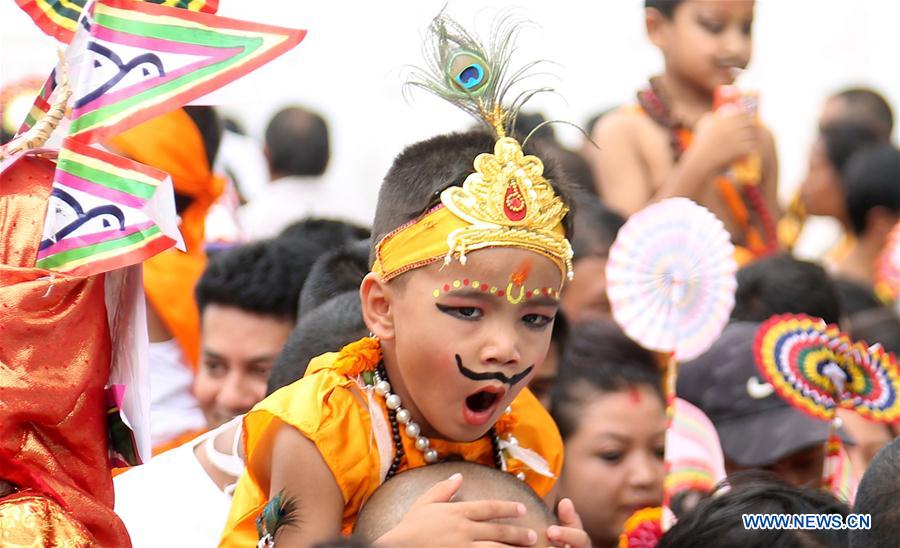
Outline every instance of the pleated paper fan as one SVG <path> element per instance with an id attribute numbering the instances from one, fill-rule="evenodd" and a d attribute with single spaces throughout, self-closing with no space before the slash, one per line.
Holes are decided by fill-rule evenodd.
<path id="1" fill-rule="evenodd" d="M 736 262 L 730 236 L 719 219 L 708 210 L 686 198 L 673 198 L 656 203 L 633 215 L 621 229 L 610 250 L 606 270 L 608 295 L 614 318 L 628 336 L 648 349 L 674 354 L 676 361 L 690 360 L 703 353 L 718 337 L 727 322 L 734 303 Z"/>
<path id="2" fill-rule="evenodd" d="M 799 409 L 816 418 L 833 420 L 837 407 L 851 409 L 873 420 L 884 422 L 892 422 L 900 418 L 900 376 L 893 354 L 884 352 L 879 345 L 869 347 L 862 343 L 853 344 L 836 326 L 826 325 L 824 321 L 804 315 L 785 314 L 772 317 L 761 325 L 757 333 L 754 345 L 756 363 L 767 380 L 781 397 Z"/>

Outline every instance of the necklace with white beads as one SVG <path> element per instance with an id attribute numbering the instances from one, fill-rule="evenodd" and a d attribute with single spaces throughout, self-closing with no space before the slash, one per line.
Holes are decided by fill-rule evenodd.
<path id="1" fill-rule="evenodd" d="M 410 413 L 407 409 L 403 408 L 400 396 L 392 392 L 383 362 L 378 364 L 374 372 L 374 388 L 376 393 L 385 398 L 391 425 L 393 441 L 395 446 L 394 458 L 386 476 L 385 481 L 397 473 L 402 459 L 405 454 L 399 429 L 399 425 L 404 425 L 406 434 L 414 439 L 414 445 L 418 451 L 422 452 L 427 464 L 437 463 L 440 457 L 437 451 L 430 446 L 430 440 L 421 434 L 421 429 L 418 424 L 413 421 Z M 496 430 L 492 426 L 490 433 L 492 451 L 497 469 L 505 470 L 505 465 L 500 446 L 500 441 Z"/>

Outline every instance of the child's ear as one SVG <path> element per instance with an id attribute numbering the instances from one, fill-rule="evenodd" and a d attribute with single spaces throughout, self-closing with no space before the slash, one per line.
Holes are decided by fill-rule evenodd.
<path id="1" fill-rule="evenodd" d="M 653 44 L 660 49 L 664 49 L 667 40 L 666 40 L 668 24 L 672 22 L 655 8 L 645 8 L 645 24 L 648 37 Z"/>
<path id="2" fill-rule="evenodd" d="M 391 302 L 392 293 L 388 288 L 386 282 L 382 281 L 378 275 L 370 272 L 364 278 L 360 287 L 360 294 L 363 319 L 369 330 L 380 339 L 389 340 L 394 337 L 394 326 Z"/>

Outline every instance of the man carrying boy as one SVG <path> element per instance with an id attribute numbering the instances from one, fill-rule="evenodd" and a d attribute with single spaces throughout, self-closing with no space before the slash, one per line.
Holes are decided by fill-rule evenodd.
<path id="1" fill-rule="evenodd" d="M 686 196 L 708 208 L 722 220 L 739 248 L 737 258 L 742 264 L 777 249 L 775 226 L 778 217 L 777 196 L 777 160 L 773 136 L 767 129 L 759 125 L 750 109 L 728 105 L 713 112 L 716 88 L 733 84 L 736 73 L 749 63 L 752 46 L 753 1 L 645 0 L 648 38 L 662 51 L 665 61 L 664 74 L 650 81 L 650 88 L 639 93 L 639 105 L 626 106 L 604 117 L 595 129 L 593 137 L 599 147 L 591 156 L 594 171 L 602 187 L 600 193 L 611 207 L 628 216 L 654 201 L 674 196 Z M 752 165 L 749 169 L 735 169 L 737 164 Z"/>

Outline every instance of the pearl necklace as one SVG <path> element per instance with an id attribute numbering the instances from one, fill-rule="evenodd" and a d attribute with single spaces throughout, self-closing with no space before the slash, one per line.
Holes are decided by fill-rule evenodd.
<path id="1" fill-rule="evenodd" d="M 388 410 L 395 450 L 394 458 L 385 478 L 387 480 L 397 473 L 402 459 L 405 454 L 399 429 L 399 424 L 404 425 L 406 434 L 415 440 L 414 444 L 417 450 L 423 453 L 426 464 L 438 463 L 439 457 L 438 452 L 430 446 L 430 440 L 426 437 L 421 435 L 421 428 L 412 420 L 410 412 L 402 406 L 400 396 L 391 392 L 391 386 L 388 380 L 387 373 L 382 362 L 378 364 L 374 372 L 374 388 L 377 394 L 385 398 L 385 402 Z M 505 465 L 500 446 L 499 436 L 493 426 L 489 431 L 496 468 L 505 471 Z"/>

